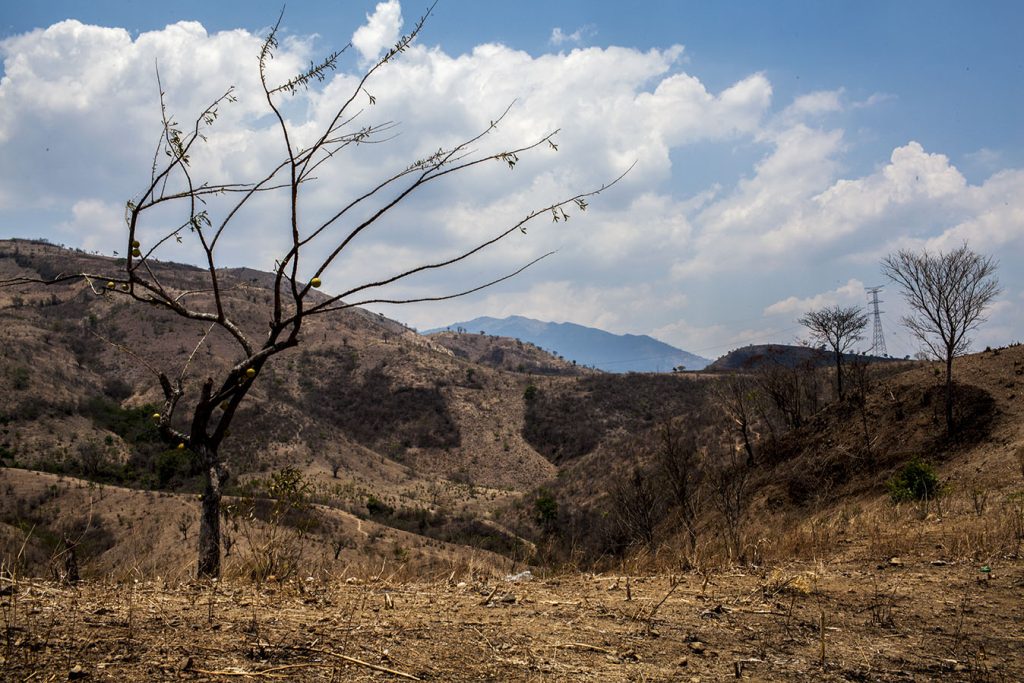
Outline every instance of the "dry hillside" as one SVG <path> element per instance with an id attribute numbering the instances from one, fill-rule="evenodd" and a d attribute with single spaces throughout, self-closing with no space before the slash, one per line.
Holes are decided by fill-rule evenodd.
<path id="1" fill-rule="evenodd" d="M 300 349 L 281 355 L 264 371 L 227 447 L 234 476 L 228 499 L 225 575 L 217 585 L 193 583 L 198 477 L 188 456 L 160 441 L 147 418 L 156 395 L 146 364 L 172 368 L 190 353 L 204 330 L 76 283 L 48 288 L 0 289 L 0 629 L 0 679 L 566 680 L 1022 680 L 1024 560 L 1024 345 L 984 351 L 957 360 L 957 433 L 944 435 L 939 370 L 930 363 L 884 363 L 863 368 L 860 398 L 839 402 L 830 392 L 830 371 L 774 365 L 740 374 L 563 374 L 558 360 L 524 348 L 536 372 L 493 359 L 519 346 L 501 339 L 431 340 L 380 316 L 358 310 L 313 322 Z M 657 459 L 665 424 L 681 430 L 695 457 L 695 545 L 691 547 Z M 25 241 L 0 241 L 0 278 L 109 267 L 110 259 Z M 261 329 L 267 275 L 241 268 L 223 273 L 230 299 L 250 331 Z M 926 500 L 894 503 L 887 485 L 915 458 L 937 473 L 938 485 Z M 749 463 L 728 402 L 730 381 L 751 401 Z M 213 337 L 197 353 L 195 376 L 234 362 L 228 341 Z M 269 497 L 275 477 L 296 475 L 303 489 L 296 502 Z M 200 272 L 174 264 L 156 264 L 161 277 L 188 288 Z M 726 523 L 721 494 L 739 481 L 736 529 Z M 66 586 L 70 544 L 85 582 Z M 648 537 L 637 536 L 636 502 L 646 502 Z M 510 580 L 528 566 L 533 575 Z"/>

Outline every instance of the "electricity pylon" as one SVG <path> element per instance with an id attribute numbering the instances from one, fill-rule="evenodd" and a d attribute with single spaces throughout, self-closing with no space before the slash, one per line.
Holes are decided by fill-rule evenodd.
<path id="1" fill-rule="evenodd" d="M 883 331 L 881 322 L 879 304 L 883 302 L 878 299 L 878 294 L 883 288 L 882 286 L 867 288 L 867 289 L 873 309 L 874 324 L 873 341 L 870 351 L 873 355 L 880 356 L 884 356 L 887 354 Z"/>

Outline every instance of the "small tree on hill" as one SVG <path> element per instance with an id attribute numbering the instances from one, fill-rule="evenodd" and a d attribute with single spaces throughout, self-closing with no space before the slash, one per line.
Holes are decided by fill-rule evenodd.
<path id="1" fill-rule="evenodd" d="M 586 210 L 588 198 L 609 186 L 567 197 L 528 212 L 523 218 L 497 228 L 474 245 L 443 259 L 392 272 L 383 271 L 377 278 L 330 296 L 312 296 L 326 270 L 351 249 L 353 241 L 394 213 L 393 209 L 415 192 L 455 175 L 494 161 L 514 169 L 521 155 L 544 149 L 557 150 L 553 131 L 518 147 L 478 152 L 508 113 L 508 107 L 478 135 L 417 160 L 368 187 L 336 190 L 340 202 L 322 219 L 310 220 L 302 209 L 318 169 L 355 146 L 385 142 L 396 127 L 390 123 L 355 126 L 365 102 L 376 103 L 366 88 L 375 72 L 400 56 L 419 35 L 426 16 L 363 74 L 324 127 L 308 145 L 299 147 L 297 129 L 282 112 L 282 99 L 326 77 L 337 65 L 343 49 L 284 82 L 271 83 L 267 68 L 277 50 L 279 21 L 270 31 L 259 52 L 258 66 L 263 96 L 279 132 L 284 153 L 279 162 L 249 182 L 205 182 L 192 163 L 193 151 L 206 140 L 221 108 L 235 100 L 230 87 L 186 127 L 178 124 L 167 110 L 161 85 L 160 99 L 162 132 L 149 178 L 140 194 L 126 204 L 125 259 L 121 272 L 67 274 L 36 278 L 16 278 L 0 282 L 0 286 L 59 283 L 82 278 L 96 295 L 119 296 L 129 303 L 151 305 L 204 325 L 207 330 L 181 369 L 173 373 L 150 366 L 163 392 L 163 407 L 154 417 L 165 440 L 196 455 L 206 479 L 199 526 L 198 575 L 215 578 L 220 572 L 222 488 L 230 475 L 220 450 L 235 416 L 269 359 L 300 344 L 303 324 L 312 317 L 372 303 L 400 304 L 449 299 L 469 294 L 516 276 L 540 258 L 492 279 L 446 295 L 400 298 L 370 293 L 419 273 L 450 267 L 494 245 L 521 230 L 534 219 L 549 215 L 556 221 L 567 219 L 569 209 Z M 288 219 L 280 228 L 288 244 L 276 259 L 272 297 L 266 311 L 268 332 L 262 340 L 252 338 L 240 325 L 239 312 L 229 305 L 215 253 L 227 233 L 243 227 L 238 215 L 254 198 L 276 193 L 286 203 Z M 162 247 L 193 238 L 204 256 L 206 287 L 200 291 L 182 291 L 161 280 L 152 266 Z M 194 382 L 187 377 L 190 362 L 216 327 L 226 332 L 236 345 L 236 363 L 221 375 Z M 166 225 L 168 210 L 181 210 L 179 222 L 151 244 L 142 245 L 143 227 Z"/>
<path id="2" fill-rule="evenodd" d="M 715 385 L 715 394 L 719 405 L 740 438 L 746 455 L 746 463 L 748 467 L 753 467 L 756 462 L 754 444 L 756 437 L 754 426 L 757 404 L 759 399 L 755 385 L 750 379 L 744 376 L 734 374 L 724 378 Z"/>
<path id="3" fill-rule="evenodd" d="M 653 447 L 655 463 L 671 494 L 686 534 L 689 551 L 692 555 L 696 549 L 698 537 L 697 522 L 703 501 L 703 456 L 692 431 L 688 431 L 682 421 L 669 419 L 659 425 L 656 431 L 656 439 Z"/>
<path id="4" fill-rule="evenodd" d="M 998 264 L 990 257 L 981 256 L 965 245 L 947 253 L 932 254 L 926 250 L 919 253 L 903 250 L 888 256 L 882 262 L 883 272 L 901 288 L 911 312 L 900 320 L 935 358 L 945 361 L 945 420 L 947 433 L 954 432 L 953 358 L 967 352 L 971 341 L 967 335 L 985 321 L 984 312 L 1001 291 L 995 272 Z"/>
<path id="5" fill-rule="evenodd" d="M 797 321 L 807 328 L 813 340 L 828 345 L 833 351 L 836 369 L 837 392 L 840 401 L 844 400 L 843 369 L 843 356 L 855 343 L 863 338 L 863 332 L 867 325 L 868 319 L 860 307 L 841 307 L 837 305 L 806 313 Z"/>

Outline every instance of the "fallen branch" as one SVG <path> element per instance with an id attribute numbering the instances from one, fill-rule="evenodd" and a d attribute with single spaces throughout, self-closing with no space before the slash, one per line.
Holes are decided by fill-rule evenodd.
<path id="1" fill-rule="evenodd" d="M 420 681 L 421 679 L 411 674 L 366 662 L 353 657 L 347 656 L 325 649 L 296 646 L 290 649 L 297 649 L 327 655 L 343 661 L 403 678 L 409 680 Z"/>
<path id="2" fill-rule="evenodd" d="M 478 604 L 481 606 L 485 606 L 489 603 L 496 593 L 498 589 L 498 585 L 495 585 L 491 592 Z"/>
<path id="3" fill-rule="evenodd" d="M 227 670 L 207 670 L 195 668 L 188 671 L 210 676 L 241 676 L 256 677 L 279 678 L 287 677 L 283 675 L 267 674 L 260 672 L 239 671 Z"/>
<path id="4" fill-rule="evenodd" d="M 555 644 L 554 647 L 564 649 L 578 649 L 590 651 L 617 656 L 618 653 L 614 650 L 585 643 L 575 642 L 565 643 Z"/>

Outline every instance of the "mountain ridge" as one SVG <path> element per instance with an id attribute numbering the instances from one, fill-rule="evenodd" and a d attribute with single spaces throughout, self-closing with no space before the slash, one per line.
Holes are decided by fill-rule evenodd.
<path id="1" fill-rule="evenodd" d="M 668 372 L 681 365 L 688 370 L 699 370 L 709 365 L 712 361 L 646 335 L 612 333 L 607 331 L 570 322 L 551 322 L 516 315 L 503 318 L 484 316 L 438 328 L 424 331 L 425 336 L 456 330 L 515 338 L 553 351 L 571 361 L 608 372 Z"/>

